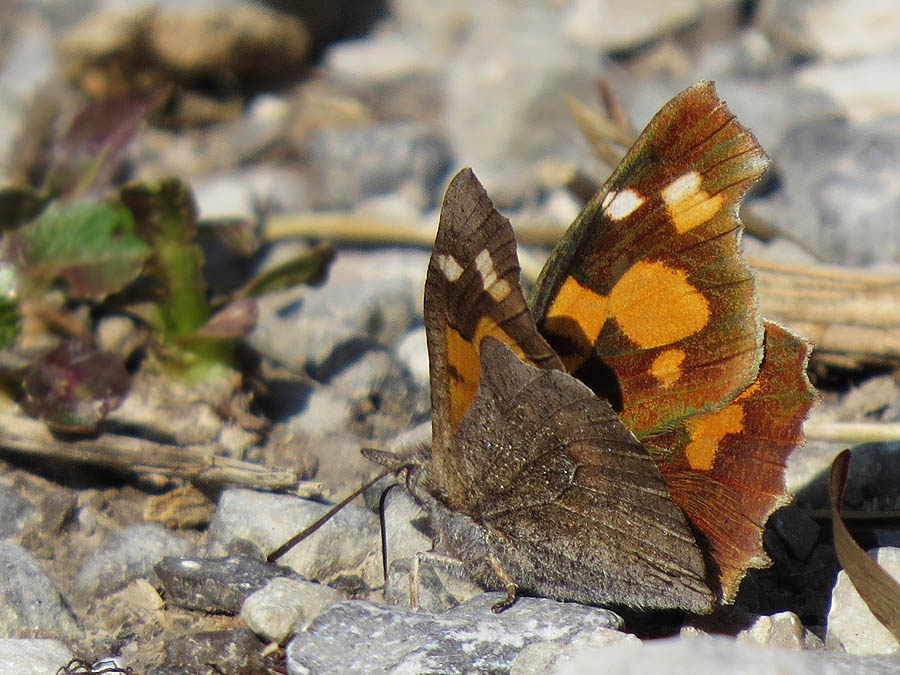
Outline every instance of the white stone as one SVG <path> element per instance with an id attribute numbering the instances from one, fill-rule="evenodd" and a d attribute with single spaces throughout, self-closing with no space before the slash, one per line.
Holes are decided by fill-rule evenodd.
<path id="1" fill-rule="evenodd" d="M 770 615 L 760 616 L 751 626 L 739 632 L 737 636 L 738 642 L 773 646 L 794 649 L 814 649 L 822 646 L 822 642 L 817 636 L 806 629 L 797 615 L 792 612 L 786 611 Z"/>
<path id="2" fill-rule="evenodd" d="M 837 580 L 832 592 L 832 598 L 827 620 L 826 646 L 835 649 L 841 649 L 851 654 L 891 654 L 900 653 L 900 642 L 876 619 L 858 593 L 843 569 L 838 575 Z M 900 580 L 900 549 L 885 547 L 872 550 L 878 563 L 894 578 Z"/>
<path id="3" fill-rule="evenodd" d="M 247 597 L 242 607 L 240 616 L 251 630 L 265 640 L 282 643 L 293 634 L 306 629 L 315 618 L 331 605 L 343 599 L 342 595 L 334 589 L 318 583 L 284 577 L 280 577 L 272 580 L 264 587 Z"/>
<path id="4" fill-rule="evenodd" d="M 696 17 L 702 9 L 703 3 L 696 0 L 670 0 L 661 3 L 653 0 L 580 0 L 573 3 L 563 19 L 563 25 L 567 35 L 580 44 L 600 52 L 634 47 L 677 29 Z"/>

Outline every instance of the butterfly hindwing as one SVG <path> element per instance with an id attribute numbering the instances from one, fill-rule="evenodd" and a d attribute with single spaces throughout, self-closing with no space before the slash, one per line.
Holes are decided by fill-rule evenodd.
<path id="1" fill-rule="evenodd" d="M 468 493 L 459 510 L 483 526 L 493 554 L 513 580 L 524 590 L 560 599 L 651 608 L 680 608 L 698 612 L 709 611 L 715 599 L 706 583 L 703 559 L 684 516 L 671 499 L 665 483 L 647 451 L 622 424 L 609 404 L 571 376 L 556 370 L 540 370 L 520 360 L 509 347 L 489 338 L 482 343 L 481 358 L 482 373 L 479 389 L 454 438 L 454 449 L 462 455 Z"/>
<path id="2" fill-rule="evenodd" d="M 748 568 L 766 566 L 769 560 L 763 548 L 763 531 L 769 514 L 787 502 L 784 475 L 787 457 L 803 441 L 802 421 L 818 399 L 805 374 L 809 344 L 771 321 L 765 323 L 764 355 L 757 379 L 731 402 L 717 410 L 695 416 L 675 430 L 647 440 L 646 444 L 667 482 L 672 498 L 681 508 L 704 539 L 707 562 L 712 578 L 718 580 L 720 597 L 726 602 L 732 602 Z"/>
<path id="3" fill-rule="evenodd" d="M 740 258 L 738 206 L 744 191 L 766 170 L 767 158 L 750 132 L 740 125 L 717 97 L 712 83 L 700 83 L 677 96 L 655 116 L 595 199 L 591 201 L 554 250 L 539 279 L 531 304 L 539 329 L 564 361 L 566 369 L 614 404 L 626 425 L 640 438 L 670 427 L 678 420 L 714 406 L 741 391 L 755 378 L 762 352 L 762 326 L 758 315 L 753 275 Z"/>

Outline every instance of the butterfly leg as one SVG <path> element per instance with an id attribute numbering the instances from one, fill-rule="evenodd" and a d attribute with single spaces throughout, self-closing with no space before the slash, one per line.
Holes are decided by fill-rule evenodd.
<path id="1" fill-rule="evenodd" d="M 459 559 L 431 551 L 419 551 L 412 558 L 409 576 L 409 588 L 410 608 L 417 609 L 419 605 L 419 590 L 422 583 L 421 563 L 427 560 L 431 565 L 433 571 L 435 564 L 442 566 L 448 571 L 452 573 L 454 568 L 461 571 L 456 573 L 461 574 L 463 564 Z"/>
<path id="2" fill-rule="evenodd" d="M 517 587 L 508 574 L 504 569 L 497 558 L 489 554 L 488 559 L 489 564 L 503 586 L 507 594 L 507 597 L 494 604 L 491 609 L 495 613 L 499 613 L 509 608 L 515 603 L 517 592 Z"/>

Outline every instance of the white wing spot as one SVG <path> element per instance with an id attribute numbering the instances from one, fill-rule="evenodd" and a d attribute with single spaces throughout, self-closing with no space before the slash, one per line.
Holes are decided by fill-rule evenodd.
<path id="1" fill-rule="evenodd" d="M 484 288 L 491 296 L 495 301 L 500 302 L 506 298 L 511 291 L 510 285 L 503 279 L 498 279 L 490 254 L 487 250 L 482 250 L 477 256 L 475 261 L 478 271 L 482 278 Z"/>
<path id="2" fill-rule="evenodd" d="M 452 255 L 444 254 L 439 254 L 437 257 L 437 262 L 439 267 L 448 281 L 453 282 L 457 281 L 463 272 L 463 269 Z"/>
<path id="3" fill-rule="evenodd" d="M 695 171 L 690 171 L 676 179 L 663 189 L 661 193 L 664 201 L 669 208 L 675 208 L 679 204 L 690 198 L 697 193 L 701 184 L 701 177 L 699 173 Z"/>
<path id="4" fill-rule="evenodd" d="M 606 213 L 612 220 L 620 220 L 630 215 L 645 202 L 645 198 L 640 195 L 637 191 L 631 188 L 628 188 L 623 190 L 609 193 L 602 204 Z"/>

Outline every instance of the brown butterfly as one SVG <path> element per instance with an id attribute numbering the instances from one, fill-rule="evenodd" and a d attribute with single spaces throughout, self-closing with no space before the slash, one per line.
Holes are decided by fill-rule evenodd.
<path id="1" fill-rule="evenodd" d="M 430 454 L 395 460 L 409 468 L 407 486 L 430 513 L 439 534 L 438 548 L 460 559 L 473 579 L 509 594 L 498 610 L 513 603 L 517 590 L 562 600 L 706 612 L 718 601 L 731 602 L 747 569 L 768 564 L 762 545 L 762 530 L 771 511 L 786 501 L 783 473 L 787 455 L 802 441 L 801 423 L 816 398 L 805 375 L 808 345 L 785 329 L 759 319 L 753 275 L 740 258 L 738 206 L 745 192 L 767 167 L 765 153 L 716 96 L 712 83 L 699 83 L 670 101 L 647 127 L 598 195 L 591 201 L 550 256 L 529 307 L 522 292 L 514 236 L 508 220 L 497 212 L 471 170 L 460 171 L 447 189 L 425 287 L 425 318 L 430 364 L 434 435 Z"/>

